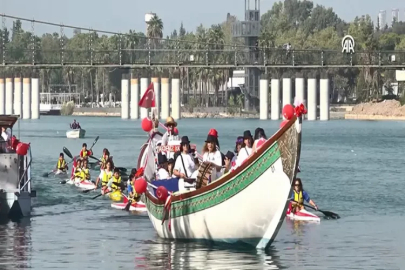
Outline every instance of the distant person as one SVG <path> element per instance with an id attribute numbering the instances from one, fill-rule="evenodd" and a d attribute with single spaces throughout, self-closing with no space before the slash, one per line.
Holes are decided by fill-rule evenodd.
<path id="1" fill-rule="evenodd" d="M 73 123 L 70 124 L 71 129 L 81 129 L 81 127 L 78 121 L 77 123 L 75 118 L 73 122 Z"/>
<path id="2" fill-rule="evenodd" d="M 4 141 L 8 142 L 7 141 L 11 140 L 11 134 L 9 129 L 5 129 L 7 128 L 5 127 L 0 128 L 2 129 L 1 136 L 4 140 Z"/>

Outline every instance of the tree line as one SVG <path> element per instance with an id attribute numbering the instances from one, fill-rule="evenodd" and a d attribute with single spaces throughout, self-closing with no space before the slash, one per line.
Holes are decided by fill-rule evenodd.
<path id="1" fill-rule="evenodd" d="M 144 48 L 173 50 L 173 55 L 165 53 L 168 62 L 182 57 L 181 50 L 215 50 L 215 61 L 229 61 L 229 52 L 239 46 L 243 49 L 245 45 L 243 39 L 232 38 L 232 26 L 239 18 L 228 14 L 225 21 L 206 27 L 201 25 L 192 31 L 182 24 L 167 37 L 163 36 L 164 22 L 157 16 L 152 18 L 145 33 L 133 30 L 121 35 L 107 35 L 75 29 L 73 36 L 69 38 L 59 33 L 47 33 L 40 36 L 33 35 L 31 31 L 23 29 L 20 21 L 14 21 L 11 29 L 0 29 L 0 35 L 6 51 L 6 61 L 29 63 L 33 56 L 39 61 L 58 64 L 61 60 L 61 47 L 66 62 L 94 61 L 108 63 L 122 56 L 132 62 L 140 58 L 140 54 L 146 54 L 138 50 Z M 258 42 L 260 50 L 273 50 L 282 48 L 284 44 L 290 43 L 293 49 L 341 50 L 341 41 L 344 35 L 349 34 L 355 38 L 357 51 L 400 51 L 405 49 L 405 22 L 394 22 L 389 26 L 374 25 L 372 18 L 368 15 L 357 16 L 352 22 L 345 22 L 330 8 L 315 4 L 311 1 L 285 0 L 276 3 L 261 16 L 261 32 Z M 184 103 L 190 102 L 195 106 L 226 106 L 241 98 L 228 95 L 225 83 L 232 77 L 233 69 L 182 68 L 172 69 L 159 68 L 145 69 L 79 68 L 66 67 L 55 69 L 44 69 L 1 67 L 2 76 L 30 76 L 34 73 L 40 77 L 43 92 L 60 91 L 52 85 L 66 84 L 68 91 L 81 93 L 83 100 L 96 101 L 101 93 L 106 97 L 111 93 L 120 101 L 120 82 L 124 73 L 130 76 L 180 76 Z M 302 76 L 327 76 L 331 78 L 333 97 L 342 101 L 354 100 L 359 102 L 382 98 L 382 86 L 392 92 L 392 82 L 395 82 L 395 71 L 382 68 L 363 67 L 365 68 L 353 68 L 301 70 L 287 68 L 270 70 L 268 76 L 274 78 Z M 200 58 L 207 57 L 204 53 L 197 53 L 195 57 Z M 31 46 L 35 46 L 35 55 L 30 51 Z M 163 57 L 157 51 L 153 57 Z M 0 55 L 3 55 L 3 46 L 0 47 Z M 124 52 L 120 56 L 118 50 Z M 216 94 L 209 95 L 210 91 Z"/>

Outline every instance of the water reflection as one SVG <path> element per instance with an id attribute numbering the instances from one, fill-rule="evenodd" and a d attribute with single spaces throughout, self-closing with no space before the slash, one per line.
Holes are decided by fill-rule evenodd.
<path id="1" fill-rule="evenodd" d="M 17 222 L 12 222 L 7 219 L 0 219 L 0 269 L 8 270 L 15 269 L 25 269 L 29 268 L 29 254 L 31 251 L 31 230 L 30 225 L 31 223 L 29 218 L 24 218 Z"/>
<path id="2" fill-rule="evenodd" d="M 219 244 L 204 244 L 193 242 L 166 241 L 158 239 L 157 242 L 149 241 L 144 243 L 146 251 L 142 251 L 143 255 L 135 257 L 135 269 L 141 268 L 148 269 L 174 269 L 178 270 L 193 269 L 283 269 L 280 263 L 280 257 L 276 249 L 272 248 L 266 252 L 249 248 L 249 249 L 234 246 Z"/>

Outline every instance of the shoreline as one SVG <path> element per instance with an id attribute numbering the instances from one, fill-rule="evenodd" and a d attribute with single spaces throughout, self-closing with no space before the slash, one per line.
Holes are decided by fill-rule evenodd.
<path id="1" fill-rule="evenodd" d="M 345 114 L 345 119 L 348 120 L 364 120 L 387 121 L 405 121 L 405 116 L 392 116 L 378 115 L 360 114 Z"/>

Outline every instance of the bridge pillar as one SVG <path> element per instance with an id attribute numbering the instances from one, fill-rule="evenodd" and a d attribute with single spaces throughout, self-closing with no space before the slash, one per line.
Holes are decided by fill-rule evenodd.
<path id="1" fill-rule="evenodd" d="M 280 118 L 280 83 L 279 79 L 271 79 L 271 120 L 279 120 Z"/>
<path id="2" fill-rule="evenodd" d="M 283 78 L 283 83 L 282 87 L 283 91 L 282 97 L 283 103 L 283 107 L 287 104 L 292 104 L 292 98 L 291 100 L 292 93 L 292 89 L 291 78 Z"/>
<path id="3" fill-rule="evenodd" d="M 128 119 L 129 117 L 129 80 L 127 79 L 122 79 L 121 82 L 121 118 L 124 119 Z"/>
<path id="4" fill-rule="evenodd" d="M 141 78 L 140 82 L 141 92 L 141 98 L 142 98 L 146 91 L 148 87 L 149 83 L 149 79 L 147 78 Z M 148 109 L 146 108 L 142 108 L 141 106 L 140 111 L 141 120 L 147 117 L 148 117 Z"/>
<path id="5" fill-rule="evenodd" d="M 6 78 L 5 91 L 5 113 L 9 115 L 13 114 L 13 79 L 11 78 Z"/>
<path id="6" fill-rule="evenodd" d="M 23 103 L 22 101 L 23 107 L 23 119 L 30 119 L 31 117 L 31 79 L 29 78 L 23 78 Z"/>
<path id="7" fill-rule="evenodd" d="M 166 120 L 167 116 L 168 118 L 170 113 L 170 108 L 169 83 L 169 79 L 167 78 L 161 78 L 161 119 Z"/>
<path id="8" fill-rule="evenodd" d="M 3 78 L 0 78 L 0 115 L 6 114 L 5 113 L 5 82 Z"/>
<path id="9" fill-rule="evenodd" d="M 320 120 L 322 121 L 326 121 L 330 119 L 330 112 L 329 108 L 330 104 L 329 103 L 329 79 L 321 79 L 320 82 Z"/>
<path id="10" fill-rule="evenodd" d="M 307 119 L 312 121 L 317 120 L 317 79 L 315 78 L 309 78 L 308 81 L 308 85 L 307 90 L 308 88 L 307 99 L 307 104 L 308 108 L 307 109 L 308 113 L 307 115 Z"/>
<path id="11" fill-rule="evenodd" d="M 181 118 L 181 112 L 180 93 L 180 79 L 178 78 L 173 78 L 172 81 L 172 100 L 171 104 L 172 116 L 175 120 L 177 120 Z"/>
<path id="12" fill-rule="evenodd" d="M 39 79 L 37 78 L 32 78 L 31 81 L 32 98 L 31 101 L 31 119 L 39 119 L 40 117 L 40 102 L 39 83 Z"/>
<path id="13" fill-rule="evenodd" d="M 14 77 L 14 88 L 13 107 L 13 114 L 18 115 L 20 115 L 22 119 L 23 117 L 22 104 L 23 102 L 22 97 L 23 99 L 22 90 L 22 82 L 20 77 L 16 77 L 15 79 Z"/>
<path id="14" fill-rule="evenodd" d="M 155 106 L 156 118 L 159 119 L 160 119 L 160 86 L 159 79 L 158 77 L 154 77 L 150 80 L 152 80 L 154 86 L 155 100 Z"/>
<path id="15" fill-rule="evenodd" d="M 269 87 L 269 83 L 267 79 L 261 79 L 260 82 L 260 120 L 268 120 L 268 107 L 269 109 L 268 103 Z"/>
<path id="16" fill-rule="evenodd" d="M 296 78 L 295 81 L 295 100 L 297 100 L 305 105 L 306 105 L 304 101 L 304 95 L 305 87 L 304 82 L 305 82 L 304 78 Z M 304 120 L 304 115 L 303 118 Z"/>
<path id="17" fill-rule="evenodd" d="M 131 119 L 139 119 L 139 82 L 138 78 L 133 78 L 135 79 L 131 79 L 131 88 L 130 111 L 130 115 Z"/>

